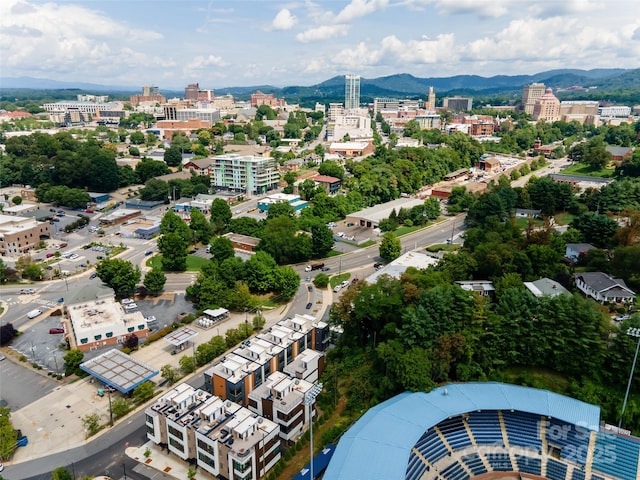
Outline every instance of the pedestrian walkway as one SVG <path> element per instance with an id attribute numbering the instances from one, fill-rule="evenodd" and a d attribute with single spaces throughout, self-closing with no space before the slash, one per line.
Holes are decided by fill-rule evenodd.
<path id="1" fill-rule="evenodd" d="M 17 449 L 12 459 L 5 464 L 14 464 L 30 461 L 46 455 L 62 452 L 82 445 L 89 441 L 95 440 L 109 428 L 105 428 L 95 435 L 86 439 L 86 430 L 82 422 L 83 418 L 90 414 L 99 415 L 102 424 L 107 424 L 109 420 L 109 395 L 98 396 L 98 389 L 102 386 L 96 381 L 86 378 L 66 385 L 62 385 L 45 397 L 37 400 L 12 414 L 12 424 L 29 438 L 29 445 Z M 184 355 L 193 355 L 193 351 L 200 344 L 208 341 L 215 335 L 225 335 L 227 330 L 237 328 L 243 323 L 252 321 L 253 316 L 242 313 L 235 313 L 222 323 L 209 329 L 204 329 L 191 324 L 198 332 L 193 345 L 176 355 L 172 355 L 173 347 L 164 341 L 159 340 L 132 353 L 134 357 L 157 368 L 168 364 L 179 370 L 179 360 Z M 175 457 L 162 453 L 156 447 L 150 448 L 152 452 L 151 463 L 145 458 L 141 464 L 153 467 L 162 466 L 157 469 L 170 477 L 185 479 L 188 466 Z M 288 304 L 274 309 L 262 312 L 265 322 L 265 330 L 287 316 L 290 305 Z M 333 293 L 329 288 L 322 290 L 322 303 L 314 312 L 316 319 L 321 319 L 333 300 Z M 127 448 L 127 454 L 133 458 L 142 458 L 147 446 Z M 126 421 L 127 417 L 138 414 L 146 408 L 145 404 L 118 421 Z M 181 381 L 201 374 L 210 364 L 202 367 L 195 373 Z M 111 401 L 121 398 L 120 393 L 111 393 Z M 161 377 L 157 376 L 154 380 L 158 382 Z"/>

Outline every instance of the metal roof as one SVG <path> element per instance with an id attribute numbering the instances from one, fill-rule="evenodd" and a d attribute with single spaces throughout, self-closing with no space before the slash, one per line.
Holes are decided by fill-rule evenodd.
<path id="1" fill-rule="evenodd" d="M 97 378 L 104 383 L 118 390 L 123 393 L 128 393 L 144 382 L 150 379 L 160 372 L 152 367 L 114 348 L 93 359 L 81 364 L 80 368 L 84 371 Z"/>
<path id="2" fill-rule="evenodd" d="M 600 408 L 568 397 L 544 390 L 493 382 L 485 383 L 450 384 L 427 393 L 402 393 L 372 408 L 351 427 L 342 437 L 324 476 L 324 480 L 383 480 L 404 479 L 411 449 L 425 431 L 449 417 L 477 410 L 515 410 L 551 417 L 595 431 L 599 429 Z"/>
<path id="3" fill-rule="evenodd" d="M 197 331 L 189 327 L 185 326 L 175 331 L 170 333 L 163 337 L 163 340 L 174 346 L 179 346 L 185 343 L 196 336 L 198 333 Z"/>

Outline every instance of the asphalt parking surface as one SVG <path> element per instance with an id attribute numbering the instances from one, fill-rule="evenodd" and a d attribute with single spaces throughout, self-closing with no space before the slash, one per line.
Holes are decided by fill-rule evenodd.
<path id="1" fill-rule="evenodd" d="M 59 382 L 38 373 L 28 368 L 24 368 L 21 364 L 9 358 L 0 361 L 0 406 L 9 407 L 13 412 L 31 403 L 35 399 L 43 397 L 59 386 Z"/>

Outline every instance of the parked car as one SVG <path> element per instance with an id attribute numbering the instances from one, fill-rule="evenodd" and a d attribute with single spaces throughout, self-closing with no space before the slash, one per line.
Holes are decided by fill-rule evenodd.
<path id="1" fill-rule="evenodd" d="M 128 298 L 124 299 L 121 302 L 123 305 L 135 303 L 136 302 L 132 299 Z"/>
<path id="2" fill-rule="evenodd" d="M 307 288 L 309 292 L 313 291 L 313 287 L 310 283 L 308 286 L 307 284 Z"/>
<path id="3" fill-rule="evenodd" d="M 619 322 L 626 320 L 632 317 L 630 316 L 632 315 L 625 314 L 623 315 L 619 315 L 615 317 L 614 316 L 614 321 Z"/>
<path id="4" fill-rule="evenodd" d="M 60 248 L 64 248 L 68 246 L 68 243 L 64 242 L 63 241 L 60 245 Z"/>
<path id="5" fill-rule="evenodd" d="M 312 307 L 312 303 L 310 302 L 306 304 L 306 309 L 311 309 Z"/>
<path id="6" fill-rule="evenodd" d="M 96 273 L 92 273 L 89 278 L 91 280 L 97 277 L 97 274 Z"/>
<path id="7" fill-rule="evenodd" d="M 152 323 L 156 321 L 156 317 L 154 316 L 149 316 L 145 318 L 146 322 L 148 323 Z"/>
<path id="8" fill-rule="evenodd" d="M 133 310 L 137 308 L 137 304 L 135 303 L 129 303 L 124 306 L 125 311 L 126 310 Z"/>
<path id="9" fill-rule="evenodd" d="M 63 328 L 50 328 L 49 330 L 49 334 L 62 334 L 65 332 Z"/>
<path id="10" fill-rule="evenodd" d="M 377 262 L 375 263 L 374 263 L 373 267 L 377 270 L 381 269 L 384 265 L 381 263 Z"/>
<path id="11" fill-rule="evenodd" d="M 50 258 L 54 256 L 54 254 L 52 253 L 47 253 L 46 256 L 46 258 Z"/>
<path id="12" fill-rule="evenodd" d="M 86 208 L 85 213 L 92 214 L 95 212 L 91 209 L 87 209 Z"/>

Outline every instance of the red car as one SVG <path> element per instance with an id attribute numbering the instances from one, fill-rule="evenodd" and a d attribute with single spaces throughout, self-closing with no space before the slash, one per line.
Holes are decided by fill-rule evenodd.
<path id="1" fill-rule="evenodd" d="M 85 212 L 85 213 L 92 214 L 94 213 L 94 211 L 90 209 L 86 209 Z"/>
<path id="2" fill-rule="evenodd" d="M 63 328 L 50 328 L 49 333 L 50 334 L 62 334 L 65 332 Z"/>

